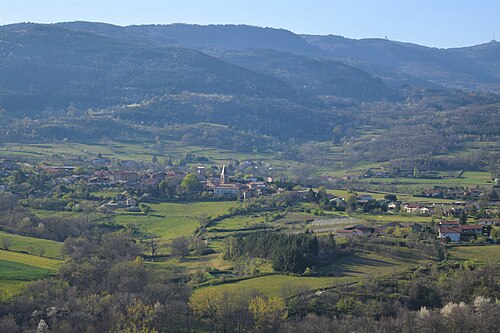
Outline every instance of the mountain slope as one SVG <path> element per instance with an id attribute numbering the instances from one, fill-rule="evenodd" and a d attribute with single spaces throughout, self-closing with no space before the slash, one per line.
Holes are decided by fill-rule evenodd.
<path id="1" fill-rule="evenodd" d="M 380 80 L 359 69 L 332 60 L 324 59 L 318 60 L 279 51 L 260 49 L 251 50 L 215 51 L 209 53 L 226 61 L 251 70 L 269 75 L 286 82 L 302 95 L 311 96 L 333 96 L 351 98 L 364 101 L 369 101 L 395 98 L 395 93 Z"/>
<path id="2" fill-rule="evenodd" d="M 237 94 L 252 96 L 295 99 L 295 92 L 284 83 L 268 76 L 232 65 L 192 49 L 148 47 L 85 32 L 78 32 L 60 28 L 56 26 L 34 25 L 25 25 L 16 29 L 0 28 L 0 102 L 4 108 L 17 110 L 64 106 L 71 104 L 97 107 L 132 102 L 168 92 L 190 91 L 201 93 Z"/>
<path id="3" fill-rule="evenodd" d="M 378 39 L 369 39 L 353 40 L 338 36 L 325 36 L 303 35 L 304 40 L 324 50 L 337 60 L 344 61 L 361 68 L 375 75 L 382 76 L 386 75 L 388 80 L 397 80 L 406 76 L 417 78 L 422 80 L 452 88 L 473 89 L 496 92 L 500 92 L 500 43 L 494 42 L 476 46 L 456 49 L 443 49 L 431 48 L 409 43 L 404 43 Z"/>

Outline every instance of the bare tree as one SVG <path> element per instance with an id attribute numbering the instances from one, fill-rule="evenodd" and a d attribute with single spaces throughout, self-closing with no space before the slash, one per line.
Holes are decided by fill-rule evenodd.
<path id="1" fill-rule="evenodd" d="M 155 238 L 151 236 L 150 240 L 151 256 L 154 259 L 156 252 L 158 248 L 158 242 Z"/>
<path id="2" fill-rule="evenodd" d="M 189 254 L 190 250 L 190 242 L 188 238 L 184 236 L 182 236 L 172 240 L 172 243 L 170 244 L 172 256 L 177 257 L 181 259 L 183 259 Z"/>

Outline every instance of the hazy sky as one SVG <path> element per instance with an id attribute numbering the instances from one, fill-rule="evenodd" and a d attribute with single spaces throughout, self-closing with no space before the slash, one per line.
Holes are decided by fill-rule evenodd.
<path id="1" fill-rule="evenodd" d="M 353 38 L 377 37 L 417 43 L 430 46 L 443 47 L 465 46 L 487 42 L 494 38 L 500 41 L 500 0 L 471 0 L 467 1 L 439 0 L 406 0 L 394 1 L 360 0 L 340 1 L 334 0 L 314 1 L 241 1 L 237 0 L 215 1 L 204 0 L 192 1 L 148 0 L 144 1 L 82 0 L 46 1 L 0 0 L 0 24 L 7 24 L 19 22 L 42 22 L 47 23 L 80 20 L 106 22 L 120 25 L 141 24 L 197 23 L 202 24 L 247 24 L 288 29 L 296 33 L 319 34 L 333 34 Z"/>

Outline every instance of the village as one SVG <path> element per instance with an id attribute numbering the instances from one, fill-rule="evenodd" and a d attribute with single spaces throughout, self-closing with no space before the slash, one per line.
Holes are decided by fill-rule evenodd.
<path id="1" fill-rule="evenodd" d="M 30 170 L 33 177 L 42 178 L 51 182 L 56 191 L 64 192 L 73 187 L 84 188 L 89 193 L 100 191 L 109 191 L 117 194 L 100 202 L 98 209 L 108 213 L 118 210 L 139 211 L 149 202 L 160 200 L 202 200 L 245 201 L 253 198 L 272 197 L 285 192 L 297 202 L 318 202 L 322 208 L 321 215 L 328 215 L 328 211 L 356 214 L 383 214 L 396 216 L 403 215 L 405 221 L 412 217 L 428 217 L 439 221 L 435 227 L 431 228 L 426 224 L 411 222 L 394 221 L 388 223 L 367 225 L 357 224 L 341 228 L 337 227 L 329 229 L 338 237 L 345 238 L 372 235 L 386 235 L 388 230 L 400 229 L 408 231 L 419 232 L 426 228 L 438 239 L 444 242 L 468 242 L 479 238 L 490 239 L 490 232 L 494 226 L 500 226 L 500 221 L 494 208 L 496 204 L 494 194 L 485 210 L 483 198 L 481 205 L 477 201 L 486 195 L 485 188 L 467 189 L 454 189 L 453 196 L 447 194 L 448 198 L 462 200 L 443 203 L 408 202 L 404 199 L 399 200 L 395 194 L 385 193 L 382 200 L 377 192 L 369 193 L 349 190 L 343 195 L 335 195 L 321 187 L 317 193 L 306 186 L 275 180 L 271 177 L 259 177 L 239 172 L 239 177 L 235 177 L 236 169 L 235 165 L 207 166 L 199 164 L 189 166 L 173 166 L 151 170 L 143 170 L 133 162 L 122 161 L 117 168 L 115 162 L 100 155 L 93 159 L 84 163 L 64 166 L 44 165 L 38 167 L 10 160 L 0 160 L 0 191 L 18 193 L 24 189 L 15 184 L 29 178 L 29 172 L 22 171 Z M 443 189 L 431 189 L 422 191 L 424 195 L 442 198 Z M 242 161 L 239 165 L 241 170 L 254 165 L 254 161 Z M 473 214 L 474 220 L 466 218 Z"/>

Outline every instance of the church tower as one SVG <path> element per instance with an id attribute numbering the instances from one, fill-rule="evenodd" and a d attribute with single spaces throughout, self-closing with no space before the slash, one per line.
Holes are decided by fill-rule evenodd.
<path id="1" fill-rule="evenodd" d="M 225 184 L 227 175 L 226 168 L 226 167 L 227 166 L 223 165 L 222 170 L 220 176 L 220 184 Z"/>

